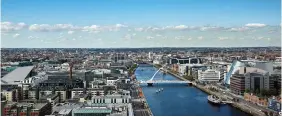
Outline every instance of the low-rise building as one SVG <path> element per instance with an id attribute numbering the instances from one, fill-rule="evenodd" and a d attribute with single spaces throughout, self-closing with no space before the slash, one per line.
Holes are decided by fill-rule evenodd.
<path id="1" fill-rule="evenodd" d="M 204 71 L 202 70 L 198 70 L 198 77 L 199 81 L 204 82 L 219 82 L 220 78 L 220 72 L 216 70 L 209 69 Z"/>
<path id="2" fill-rule="evenodd" d="M 98 96 L 92 97 L 92 103 L 96 103 L 97 104 L 101 103 L 112 104 L 119 104 L 130 103 L 131 96 L 127 95 L 115 94 L 111 94 L 113 95 Z"/>
<path id="3" fill-rule="evenodd" d="M 4 109 L 4 116 L 42 116 L 51 114 L 52 108 L 51 104 L 49 103 L 23 103 L 9 102 L 1 109 Z"/>

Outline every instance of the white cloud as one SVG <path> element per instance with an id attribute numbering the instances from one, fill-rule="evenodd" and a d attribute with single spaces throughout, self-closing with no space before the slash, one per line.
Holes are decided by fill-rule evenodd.
<path id="1" fill-rule="evenodd" d="M 219 37 L 217 38 L 221 41 L 224 40 L 228 40 L 230 38 L 228 37 Z"/>
<path id="2" fill-rule="evenodd" d="M 42 32 L 47 31 L 51 31 L 52 27 L 50 25 L 46 24 L 39 24 L 41 25 L 37 24 L 34 24 L 30 26 L 29 29 L 29 30 L 34 31 L 44 31 Z"/>
<path id="3" fill-rule="evenodd" d="M 226 28 L 214 26 L 203 26 L 205 27 L 201 27 L 200 30 L 202 31 L 215 30 L 224 30 Z"/>
<path id="4" fill-rule="evenodd" d="M 158 37 L 162 36 L 163 35 L 157 34 L 155 35 Z"/>
<path id="5" fill-rule="evenodd" d="M 68 34 L 73 34 L 75 32 L 73 31 L 68 31 Z"/>
<path id="6" fill-rule="evenodd" d="M 116 24 L 116 28 L 122 28 L 127 27 L 127 26 L 120 24 Z"/>
<path id="7" fill-rule="evenodd" d="M 132 39 L 132 36 L 130 34 L 126 34 L 124 37 L 124 39 L 128 40 Z"/>
<path id="8" fill-rule="evenodd" d="M 185 37 L 183 36 L 176 36 L 175 39 L 178 40 L 183 39 Z"/>
<path id="9" fill-rule="evenodd" d="M 192 40 L 192 38 L 190 37 L 186 40 Z"/>
<path id="10" fill-rule="evenodd" d="M 28 39 L 38 39 L 38 37 L 30 36 L 29 35 Z"/>
<path id="11" fill-rule="evenodd" d="M 20 34 L 16 33 L 18 34 L 14 34 L 13 37 L 13 38 L 17 38 Z"/>
<path id="12" fill-rule="evenodd" d="M 199 40 L 202 40 L 203 38 L 204 37 L 201 36 L 197 37 Z"/>
<path id="13" fill-rule="evenodd" d="M 55 31 L 63 31 L 72 30 L 76 30 L 81 29 L 80 27 L 76 27 L 70 24 L 57 24 L 53 25 L 45 24 L 33 24 L 29 26 L 29 30 L 34 31 L 44 32 Z"/>
<path id="14" fill-rule="evenodd" d="M 148 39 L 153 39 L 155 37 L 149 36 L 145 37 Z"/>
<path id="15" fill-rule="evenodd" d="M 143 28 L 135 28 L 135 31 L 140 31 L 140 32 L 144 30 Z"/>
<path id="16" fill-rule="evenodd" d="M 244 26 L 249 27 L 265 27 L 266 25 L 267 24 L 255 23 L 249 23 Z"/>
<path id="17" fill-rule="evenodd" d="M 96 33 L 100 30 L 101 30 L 100 26 L 94 25 L 90 25 L 92 26 L 84 26 L 82 29 L 82 31 L 91 32 L 95 32 Z"/>
<path id="18" fill-rule="evenodd" d="M 8 32 L 22 30 L 20 29 L 26 28 L 27 25 L 24 23 L 19 23 L 15 24 L 10 22 L 1 22 L 1 32 Z"/>
<path id="19" fill-rule="evenodd" d="M 235 27 L 228 29 L 228 31 L 237 32 L 241 32 L 249 30 L 249 28 L 247 27 L 240 27 L 236 28 Z"/>
<path id="20" fill-rule="evenodd" d="M 265 37 L 258 37 L 254 40 L 260 40 L 264 38 Z"/>
<path id="21" fill-rule="evenodd" d="M 187 29 L 189 27 L 185 25 L 180 25 L 173 27 L 176 29 L 182 30 L 183 29 Z"/>

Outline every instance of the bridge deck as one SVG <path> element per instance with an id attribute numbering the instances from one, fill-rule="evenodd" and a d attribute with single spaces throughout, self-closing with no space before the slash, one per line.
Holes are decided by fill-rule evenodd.
<path id="1" fill-rule="evenodd" d="M 192 83 L 190 81 L 186 81 L 172 80 L 149 80 L 147 81 L 140 81 L 141 84 L 148 83 L 154 83 L 152 84 L 157 83 Z"/>

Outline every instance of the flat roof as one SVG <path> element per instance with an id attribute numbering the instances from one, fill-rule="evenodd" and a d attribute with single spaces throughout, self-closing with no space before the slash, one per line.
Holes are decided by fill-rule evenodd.
<path id="1" fill-rule="evenodd" d="M 34 67 L 35 66 L 29 66 L 25 67 L 19 67 L 14 70 L 3 77 L 1 79 L 1 84 L 18 84 L 13 81 L 19 81 L 24 80 Z"/>
<path id="2" fill-rule="evenodd" d="M 82 108 L 75 110 L 74 113 L 110 113 L 113 111 L 111 109 L 105 108 L 89 108 L 91 109 L 87 108 Z"/>
<path id="3" fill-rule="evenodd" d="M 72 110 L 73 109 L 64 109 L 60 110 L 58 114 L 62 115 L 66 115 L 70 113 Z"/>

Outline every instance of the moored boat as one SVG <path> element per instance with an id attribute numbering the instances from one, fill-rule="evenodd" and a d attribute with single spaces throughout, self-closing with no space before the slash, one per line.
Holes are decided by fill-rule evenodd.
<path id="1" fill-rule="evenodd" d="M 207 98 L 210 103 L 216 104 L 220 104 L 221 103 L 221 99 L 218 97 L 214 95 L 209 95 L 208 98 Z"/>

